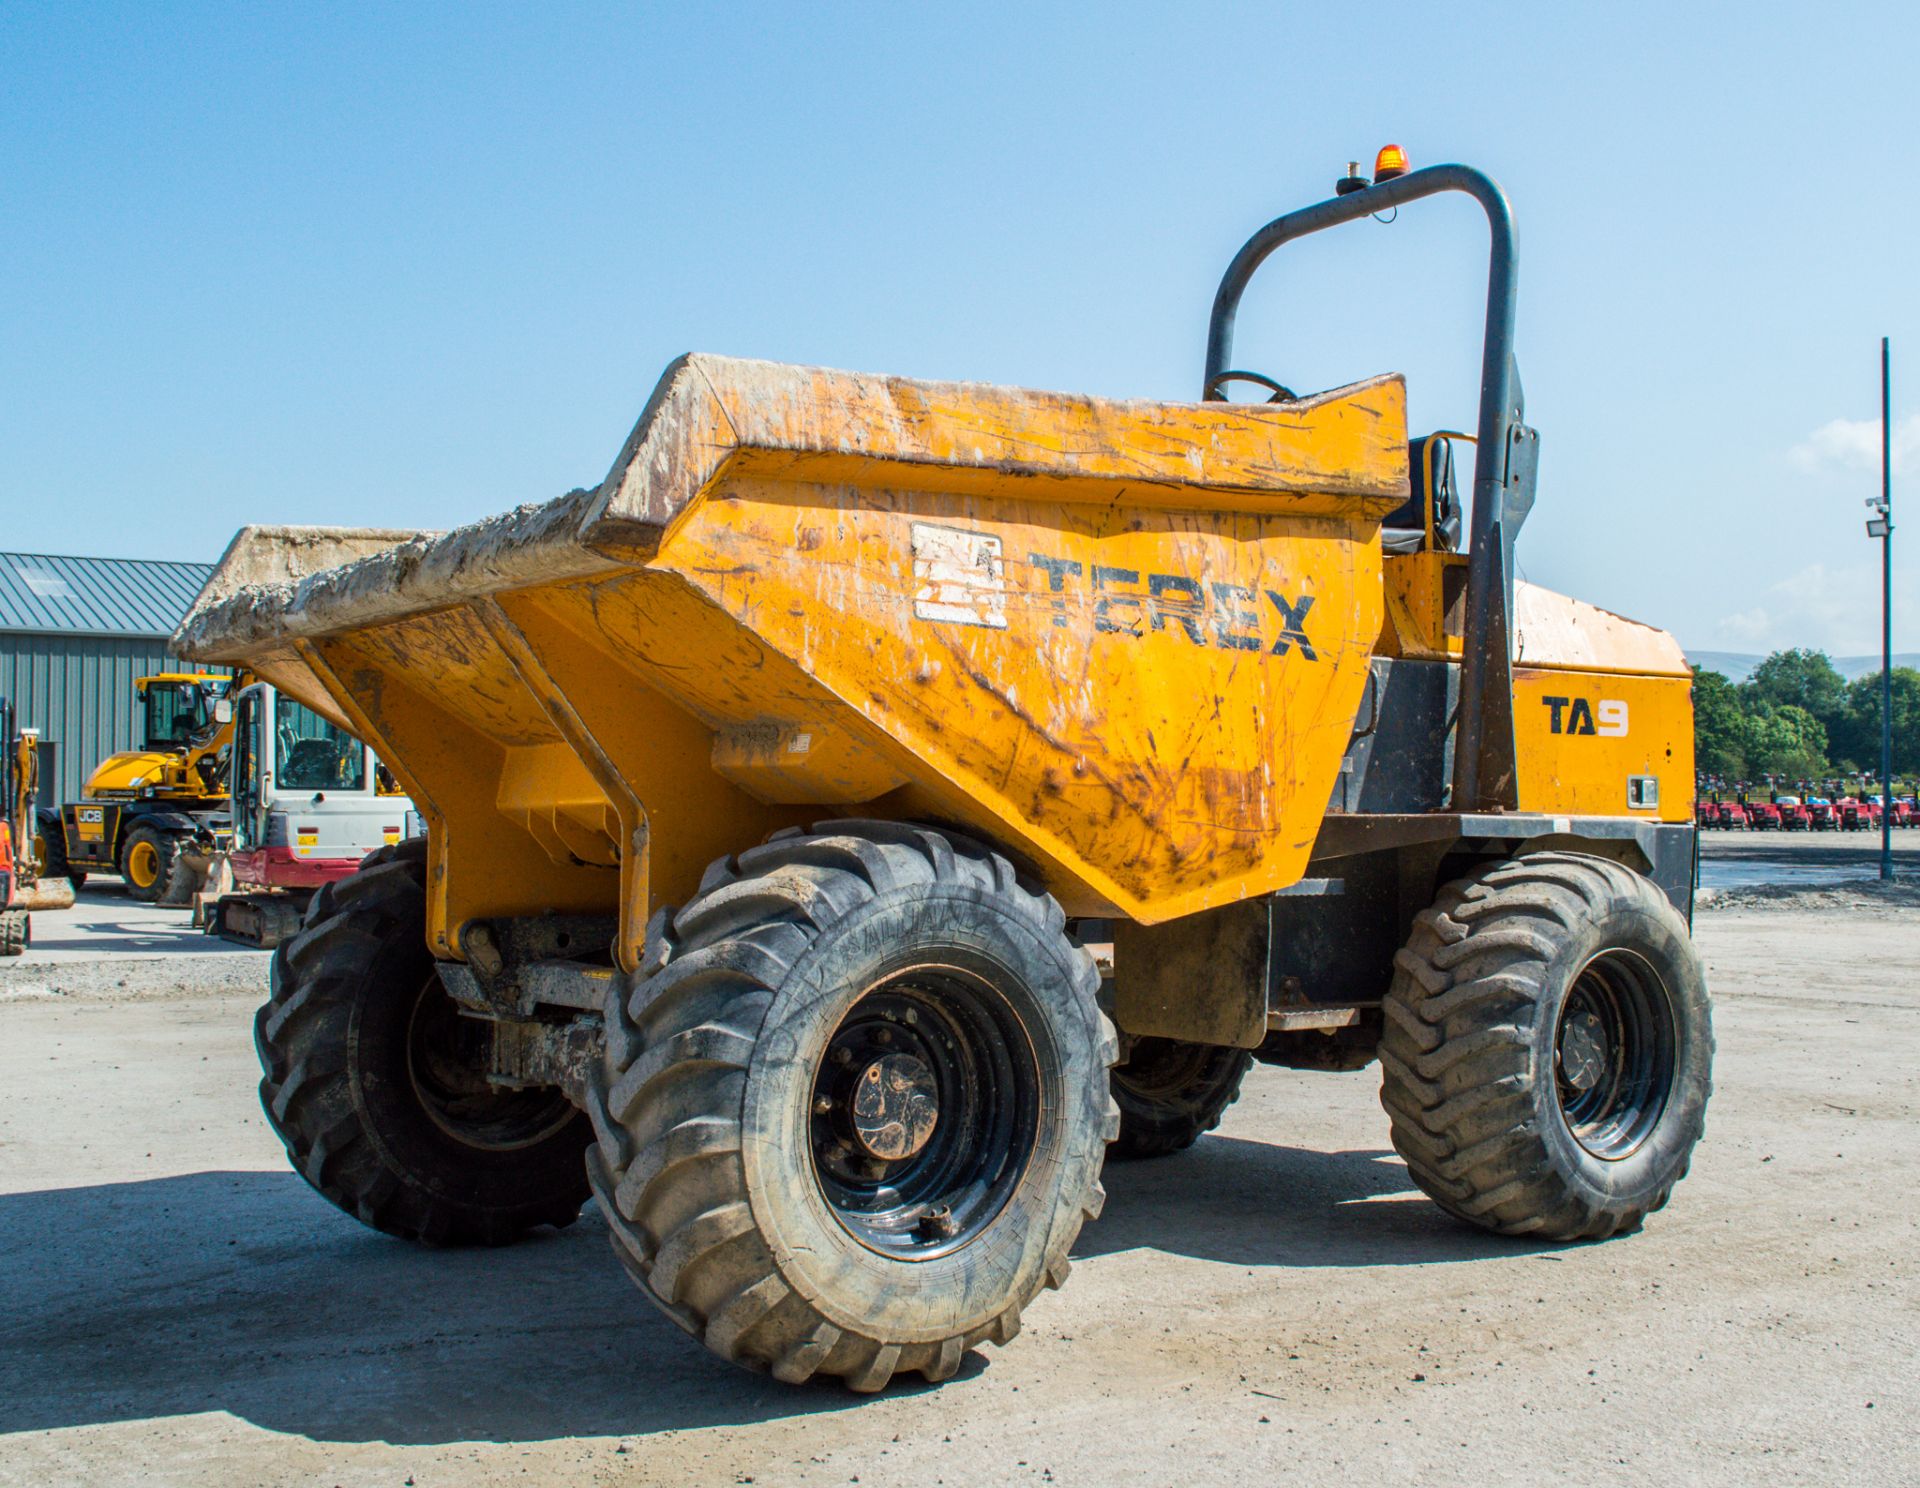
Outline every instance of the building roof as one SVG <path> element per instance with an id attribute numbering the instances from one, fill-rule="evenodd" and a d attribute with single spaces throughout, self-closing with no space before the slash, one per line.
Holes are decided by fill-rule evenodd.
<path id="1" fill-rule="evenodd" d="M 172 636 L 213 571 L 214 564 L 135 559 L 113 559 L 0 552 L 0 632 L 165 638 Z"/>

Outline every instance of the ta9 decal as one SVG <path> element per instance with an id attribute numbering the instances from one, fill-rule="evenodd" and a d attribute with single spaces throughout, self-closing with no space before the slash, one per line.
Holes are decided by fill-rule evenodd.
<path id="1" fill-rule="evenodd" d="M 1583 697 L 1547 696 L 1540 700 L 1549 711 L 1549 729 L 1552 734 L 1613 737 L 1625 737 L 1629 730 L 1629 706 L 1624 700 L 1604 699 L 1591 703 Z"/>

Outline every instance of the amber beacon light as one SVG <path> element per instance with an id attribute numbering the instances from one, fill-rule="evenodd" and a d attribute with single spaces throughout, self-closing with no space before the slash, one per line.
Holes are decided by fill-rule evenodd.
<path id="1" fill-rule="evenodd" d="M 1387 144 L 1377 152 L 1374 170 L 1374 180 L 1376 184 L 1407 174 L 1410 167 L 1407 154 L 1399 144 Z"/>

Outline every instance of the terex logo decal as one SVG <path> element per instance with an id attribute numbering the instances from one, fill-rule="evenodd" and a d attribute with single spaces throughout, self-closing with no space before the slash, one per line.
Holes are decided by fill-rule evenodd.
<path id="1" fill-rule="evenodd" d="M 1004 557 L 1001 536 L 915 521 L 910 534 L 914 617 L 923 621 L 1006 630 L 1009 626 L 1009 598 L 1030 595 L 1051 604 L 1051 624 L 1065 628 L 1075 623 L 1069 607 L 1082 608 L 1090 597 L 1094 633 L 1140 637 L 1157 632 L 1180 637 L 1192 645 L 1320 660 L 1305 627 L 1316 597 L 1306 592 L 1293 599 L 1281 590 L 1197 579 L 1187 575 L 1149 572 L 1030 552 L 1026 567 Z"/>
<path id="2" fill-rule="evenodd" d="M 1070 624 L 1064 596 L 1086 584 L 1094 595 L 1094 627 L 1097 632 L 1141 636 L 1153 631 L 1181 635 L 1191 644 L 1285 655 L 1295 648 L 1305 661 L 1318 661 L 1318 655 L 1304 627 L 1315 598 L 1309 593 L 1292 600 L 1276 590 L 1218 582 L 1205 585 L 1190 576 L 1156 573 L 1143 574 L 1138 570 L 1101 565 L 1092 566 L 1090 575 L 1081 561 L 1031 553 L 1028 562 L 1047 574 L 1056 627 Z M 1263 631 L 1276 627 L 1279 635 L 1269 644 Z"/>
<path id="3" fill-rule="evenodd" d="M 1621 737 L 1627 736 L 1629 728 L 1629 705 L 1623 700 L 1601 700 L 1592 704 L 1582 697 L 1548 696 L 1541 699 L 1543 705 L 1549 709 L 1549 727 L 1552 734 Z"/>

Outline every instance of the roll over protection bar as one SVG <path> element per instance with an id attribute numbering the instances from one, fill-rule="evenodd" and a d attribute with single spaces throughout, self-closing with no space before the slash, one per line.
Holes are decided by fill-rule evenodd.
<path id="1" fill-rule="evenodd" d="M 1524 424 L 1524 400 L 1514 350 L 1518 262 L 1512 213 L 1502 189 L 1481 171 L 1455 163 L 1429 167 L 1280 216 L 1253 234 L 1230 262 L 1216 293 L 1210 318 L 1202 398 L 1218 401 L 1217 381 L 1231 369 L 1233 334 L 1239 303 L 1255 271 L 1279 246 L 1303 236 L 1446 191 L 1470 195 L 1484 209 L 1490 228 L 1489 270 L 1469 548 L 1467 604 L 1459 710 L 1449 806 L 1454 811 L 1513 810 L 1518 804 L 1511 674 L 1512 552 L 1514 539 L 1533 502 L 1538 458 L 1538 434 Z"/>

